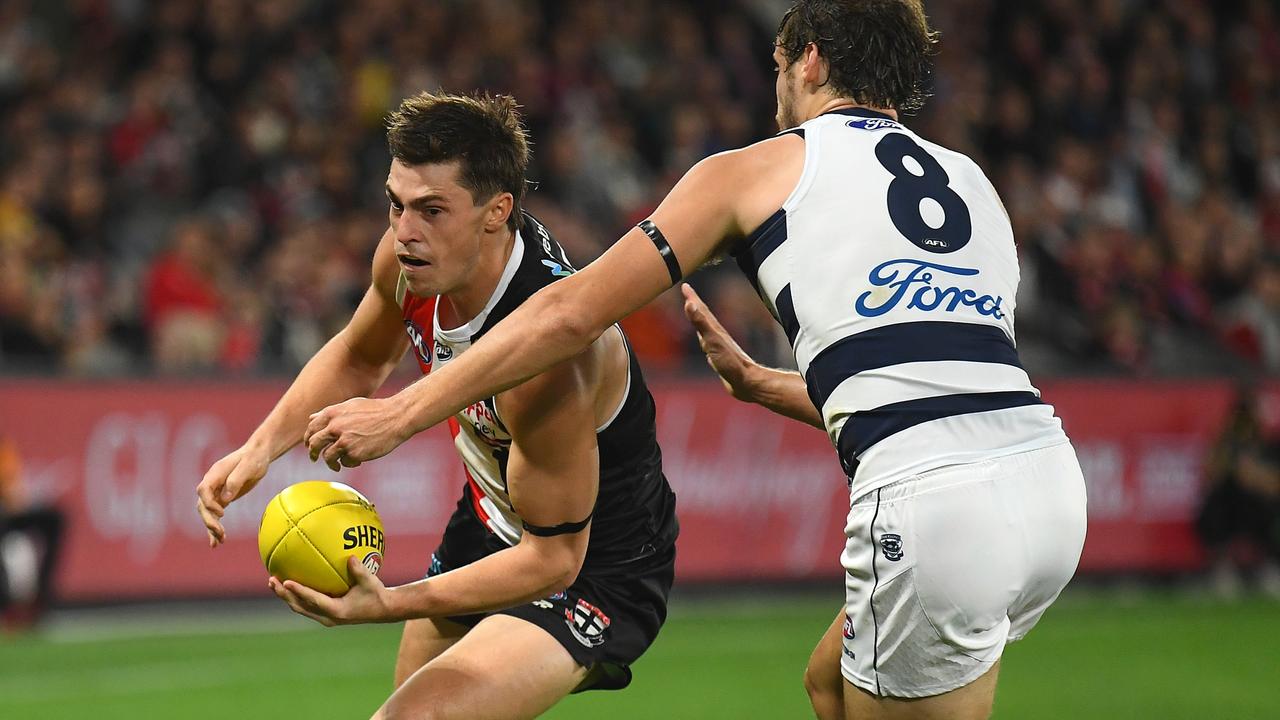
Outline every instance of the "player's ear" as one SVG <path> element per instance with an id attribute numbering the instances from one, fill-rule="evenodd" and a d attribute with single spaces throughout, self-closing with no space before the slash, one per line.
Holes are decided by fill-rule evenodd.
<path id="1" fill-rule="evenodd" d="M 502 192 L 494 196 L 487 204 L 485 218 L 485 232 L 497 232 L 505 225 L 514 208 L 514 196 L 508 192 Z"/>
<path id="2" fill-rule="evenodd" d="M 818 47 L 815 43 L 810 43 L 805 47 L 802 57 L 798 61 L 802 63 L 801 72 L 804 82 L 820 87 L 826 84 L 829 74 L 829 66 L 821 54 Z"/>

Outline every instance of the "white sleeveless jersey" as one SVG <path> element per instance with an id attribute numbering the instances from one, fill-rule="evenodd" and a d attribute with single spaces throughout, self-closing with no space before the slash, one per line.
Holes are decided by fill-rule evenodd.
<path id="1" fill-rule="evenodd" d="M 782 207 L 734 250 L 736 259 L 791 340 L 797 364 L 857 494 L 909 475 L 945 465 L 979 461 L 1056 444 L 1067 440 L 1051 407 L 1042 403 L 1019 361 L 1014 342 L 1014 304 L 1019 272 L 1011 226 L 994 188 L 972 160 L 923 139 L 887 116 L 860 108 L 827 113 L 788 131 L 804 137 L 806 157 L 801 179 Z"/>

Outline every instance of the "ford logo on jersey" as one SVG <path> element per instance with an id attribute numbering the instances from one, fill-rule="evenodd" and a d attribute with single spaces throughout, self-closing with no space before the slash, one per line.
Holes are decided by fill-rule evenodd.
<path id="1" fill-rule="evenodd" d="M 881 118 L 859 118 L 847 121 L 846 126 L 851 128 L 868 130 L 895 129 L 899 129 L 903 126 L 892 120 Z"/>
<path id="2" fill-rule="evenodd" d="M 885 290 L 869 290 L 858 297 L 855 306 L 858 313 L 865 317 L 878 317 L 896 308 L 906 299 L 906 309 L 917 309 L 927 312 L 942 311 L 953 312 L 962 306 L 971 307 L 980 315 L 1002 319 L 1002 297 L 985 294 L 979 295 L 977 291 L 956 285 L 944 285 L 945 276 L 941 276 L 935 285 L 935 272 L 964 277 L 979 275 L 978 269 L 955 267 L 928 262 L 906 259 L 896 259 L 882 263 L 871 270 L 867 279 L 872 285 Z"/>

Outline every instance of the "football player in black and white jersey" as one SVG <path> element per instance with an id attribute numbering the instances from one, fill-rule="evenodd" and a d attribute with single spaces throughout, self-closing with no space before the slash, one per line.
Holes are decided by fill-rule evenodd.
<path id="1" fill-rule="evenodd" d="M 290 581 L 269 580 L 272 589 L 296 611 L 326 625 L 406 621 L 396 667 L 396 690 L 374 716 L 378 720 L 405 718 L 531 718 L 575 690 L 624 688 L 631 680 L 630 666 L 652 643 L 665 619 L 667 598 L 673 581 L 677 521 L 656 438 L 654 402 L 622 331 L 615 327 L 543 373 L 461 408 L 450 425 L 468 480 L 422 581 L 388 588 L 357 562 L 349 568 L 358 581 L 343 598 L 333 599 Z M 521 209 L 529 151 L 513 98 L 423 93 L 405 100 L 387 122 L 391 164 L 386 186 L 390 226 L 375 249 L 372 285 L 348 326 L 311 360 L 246 445 L 215 464 L 198 486 L 198 506 L 215 547 L 226 536 L 219 521 L 228 503 L 252 489 L 272 461 L 300 441 L 310 414 L 333 402 L 374 392 L 410 347 L 423 371 L 437 371 L 467 356 L 471 345 L 543 287 L 572 276 L 573 266 L 546 227 Z M 333 469 L 352 464 L 349 458 L 328 458 Z"/>
<path id="2" fill-rule="evenodd" d="M 581 350 L 615 323 L 718 255 L 733 255 L 791 341 L 800 373 L 763 370 L 738 357 L 748 376 L 729 383 L 736 394 L 827 431 L 849 480 L 850 501 L 844 554 L 846 602 L 814 652 L 805 680 L 819 718 L 987 718 L 1004 645 L 1026 634 L 1074 574 L 1085 534 L 1085 492 L 1078 460 L 1059 422 L 1020 366 L 1013 333 L 1018 267 L 1010 222 L 994 189 L 975 162 L 912 133 L 900 114 L 919 108 L 936 40 L 919 0 L 798 0 L 779 25 L 774 51 L 780 135 L 740 150 L 714 155 L 689 170 L 652 215 L 581 272 L 539 292 L 457 361 L 388 399 L 346 402 L 317 414 L 306 431 L 311 451 L 356 462 L 379 457 L 411 435 L 496 390 L 510 386 Z M 694 295 L 687 311 L 710 321 Z"/>

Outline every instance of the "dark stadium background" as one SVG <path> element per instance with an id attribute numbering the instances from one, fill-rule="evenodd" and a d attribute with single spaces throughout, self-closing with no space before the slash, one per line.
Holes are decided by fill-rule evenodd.
<path id="1" fill-rule="evenodd" d="M 0 434 L 16 447 L 31 498 L 61 508 L 69 521 L 55 609 L 32 629 L 0 634 L 0 718 L 125 717 L 348 717 L 370 712 L 389 689 L 396 628 L 313 629 L 268 597 L 252 540 L 259 511 L 276 487 L 329 473 L 292 454 L 230 515 L 233 543 L 211 554 L 192 506 L 193 487 L 207 465 L 247 435 L 291 375 L 345 320 L 367 283 L 370 252 L 385 223 L 383 115 L 404 96 L 425 89 L 513 92 L 522 105 L 534 146 L 529 205 L 583 265 L 649 211 L 684 170 L 703 157 L 774 133 L 770 40 L 785 2 L 302 0 L 5 0 L 0 3 Z M 1280 573 L 1261 549 L 1229 538 L 1243 522 L 1220 503 L 1196 532 L 1205 497 L 1247 468 L 1246 506 L 1274 513 L 1280 488 L 1280 14 L 1270 0 L 958 0 L 925 2 L 943 41 L 926 110 L 906 122 L 922 135 L 974 157 L 1001 191 L 1019 243 L 1018 345 L 1026 366 L 1079 448 L 1090 491 L 1090 532 L 1079 579 L 1005 666 L 996 717 L 1280 717 Z M 673 618 L 626 692 L 568 699 L 551 717 L 803 718 L 802 666 L 842 598 L 838 554 L 848 493 L 823 435 L 731 401 L 708 372 L 673 292 L 625 322 L 658 395 L 660 431 L 684 526 Z M 382 507 L 388 528 L 387 578 L 402 581 L 420 574 L 461 478 L 444 438 L 431 432 L 347 477 Z M 788 364 L 786 342 L 731 264 L 704 269 L 692 281 L 750 353 L 770 365 Z M 413 380 L 407 364 L 391 384 Z"/>

